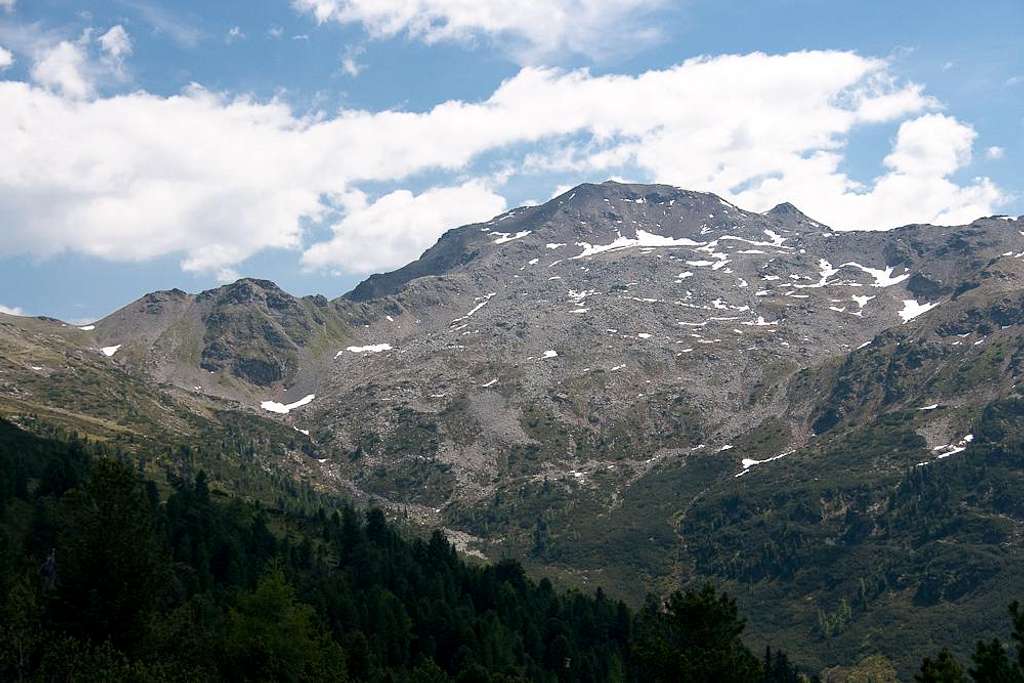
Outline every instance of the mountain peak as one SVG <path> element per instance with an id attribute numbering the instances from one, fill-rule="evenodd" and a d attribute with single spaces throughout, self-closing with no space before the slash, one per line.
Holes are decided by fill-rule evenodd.
<path id="1" fill-rule="evenodd" d="M 269 280 L 250 277 L 244 277 L 222 287 L 232 289 L 238 288 L 251 287 L 268 291 L 284 291 L 274 282 Z"/>
<path id="2" fill-rule="evenodd" d="M 781 220 L 794 220 L 811 222 L 815 222 L 790 202 L 783 202 L 778 204 L 768 211 L 763 214 L 763 215 Z"/>
<path id="3" fill-rule="evenodd" d="M 220 287 L 202 292 L 197 296 L 198 300 L 203 301 L 213 299 L 222 304 L 227 303 L 245 303 L 265 300 L 274 307 L 280 307 L 282 300 L 291 300 L 295 298 L 285 292 L 275 283 L 269 280 L 246 277 Z"/>
<path id="4" fill-rule="evenodd" d="M 668 238 L 698 238 L 702 230 L 723 229 L 758 215 L 745 212 L 715 194 L 687 190 L 663 184 L 624 183 L 609 180 L 599 184 L 583 183 L 554 196 L 543 204 L 517 207 L 486 221 L 449 230 L 417 260 L 392 272 L 371 275 L 343 297 L 349 301 L 360 302 L 395 294 L 413 279 L 446 274 L 512 243 L 519 247 L 526 245 L 542 251 L 573 245 L 578 251 L 583 244 L 608 245 L 618 239 L 635 239 L 638 230 Z"/>

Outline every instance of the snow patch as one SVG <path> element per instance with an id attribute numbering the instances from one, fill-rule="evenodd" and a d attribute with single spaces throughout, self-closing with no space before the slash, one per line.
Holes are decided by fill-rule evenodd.
<path id="1" fill-rule="evenodd" d="M 577 242 L 576 245 L 582 247 L 583 251 L 572 259 L 579 259 L 610 251 L 638 247 L 648 247 L 652 248 L 684 246 L 694 247 L 702 244 L 686 238 L 676 239 L 637 229 L 635 238 L 631 238 L 620 235 L 610 243 L 605 245 L 595 245 L 585 242 Z"/>
<path id="2" fill-rule="evenodd" d="M 763 316 L 758 316 L 757 321 L 750 321 L 741 323 L 742 325 L 749 326 L 755 326 L 759 327 L 768 326 L 774 326 L 778 324 L 779 320 L 771 321 L 766 321 Z"/>
<path id="3" fill-rule="evenodd" d="M 968 434 L 957 442 L 953 444 L 948 444 L 935 447 L 931 450 L 937 454 L 937 459 L 943 459 L 964 451 L 973 440 L 974 438 L 972 434 Z M 928 464 L 926 463 L 918 463 L 921 464 Z"/>
<path id="4" fill-rule="evenodd" d="M 855 262 L 846 262 L 840 267 L 855 267 L 875 278 L 875 286 L 885 288 L 902 282 L 910 277 L 909 271 L 899 276 L 893 277 L 894 267 L 890 266 L 884 270 L 867 267 Z"/>
<path id="5" fill-rule="evenodd" d="M 479 297 L 475 300 L 483 299 L 466 314 L 451 321 L 451 325 L 461 321 L 467 319 L 472 316 L 487 304 L 492 297 L 496 296 L 496 292 L 491 292 L 483 297 Z"/>
<path id="6" fill-rule="evenodd" d="M 827 279 L 837 273 L 838 269 L 834 268 L 828 260 L 824 259 L 819 259 L 818 265 L 819 271 L 819 280 L 812 284 L 803 285 L 799 284 L 792 285 L 798 289 L 807 288 L 822 288 L 829 284 Z M 798 275 L 791 275 L 791 279 L 811 279 Z"/>
<path id="7" fill-rule="evenodd" d="M 752 467 L 780 459 L 796 451 L 793 449 L 762 460 L 747 458 L 742 459 L 741 464 L 744 470 L 733 476 L 737 478 L 747 473 Z"/>
<path id="8" fill-rule="evenodd" d="M 379 353 L 392 350 L 392 346 L 387 343 L 379 343 L 381 344 L 376 344 L 361 346 L 348 346 L 345 350 L 352 353 Z M 344 354 L 342 352 L 338 352 L 334 358 L 337 358 Z"/>
<path id="9" fill-rule="evenodd" d="M 315 395 L 310 394 L 295 402 L 290 404 L 284 404 L 273 401 L 262 401 L 261 408 L 266 411 L 281 414 L 288 414 L 290 411 L 307 405 L 315 399 Z"/>
<path id="10" fill-rule="evenodd" d="M 903 309 L 898 313 L 904 324 L 915 318 L 938 306 L 940 302 L 922 304 L 912 299 L 903 300 Z"/>
<path id="11" fill-rule="evenodd" d="M 118 352 L 122 345 L 115 345 L 101 348 L 101 352 L 108 357 L 112 357 Z"/>
<path id="12" fill-rule="evenodd" d="M 502 244 L 523 238 L 531 234 L 532 230 L 527 230 L 514 233 L 506 233 L 496 232 L 492 234 L 499 235 L 498 239 L 493 240 L 493 244 Z"/>

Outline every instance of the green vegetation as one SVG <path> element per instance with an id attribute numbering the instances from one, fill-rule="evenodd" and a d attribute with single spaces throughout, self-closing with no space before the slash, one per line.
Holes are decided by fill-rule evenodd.
<path id="1" fill-rule="evenodd" d="M 281 488 L 276 507 L 249 502 L 215 489 L 203 468 L 202 449 L 181 449 L 159 483 L 143 478 L 144 462 L 106 445 L 92 444 L 56 429 L 41 438 L 0 420 L 0 678 L 12 680 L 192 681 L 196 680 L 513 681 L 807 681 L 784 653 L 770 648 L 759 658 L 744 642 L 745 622 L 734 599 L 708 585 L 671 593 L 665 601 L 649 596 L 637 613 L 602 592 L 557 591 L 547 579 L 535 582 L 512 560 L 480 567 L 466 564 L 440 533 L 410 541 L 375 508 L 363 513 L 296 488 Z M 977 466 L 958 465 L 951 489 L 920 467 L 905 475 L 889 499 L 894 528 L 912 521 L 922 505 L 936 518 L 964 513 L 946 510 L 975 487 L 987 459 L 1004 455 L 990 440 L 1016 439 L 1024 403 L 1010 401 L 991 405 L 978 431 L 984 450 Z M 946 648 L 922 662 L 917 681 L 1024 681 L 1024 609 L 1011 605 L 1013 652 L 995 637 L 979 641 L 965 666 Z M 819 631 L 806 637 L 834 639 L 868 610 L 889 578 L 884 574 L 860 580 L 855 595 L 819 609 Z M 828 680 L 896 680 L 896 670 L 887 658 L 871 654 L 852 667 L 822 672 Z M 921 592 L 921 601 L 954 599 L 967 578 L 939 573 Z M 541 521 L 527 532 L 540 555 L 565 553 Z M 940 523 L 914 538 L 924 545 L 949 533 Z M 1008 511 L 1021 504 L 1014 495 L 1004 496 Z"/>
<path id="2" fill-rule="evenodd" d="M 533 582 L 514 561 L 476 568 L 463 562 L 439 532 L 424 540 L 406 540 L 376 508 L 361 514 L 346 504 L 309 513 L 266 507 L 213 493 L 205 471 L 181 477 L 169 474 L 165 498 L 156 484 L 141 477 L 139 463 L 111 449 L 57 432 L 43 439 L 0 420 L 0 629 L 0 677 L 11 680 L 191 681 L 199 680 L 534 681 L 796 681 L 797 671 L 782 654 L 769 654 L 763 664 L 739 639 L 745 625 L 733 600 L 711 588 L 674 594 L 663 604 L 652 597 L 638 615 L 603 593 L 557 592 L 549 581 Z"/>
<path id="3" fill-rule="evenodd" d="M 918 683 L 965 683 L 969 680 L 986 683 L 1024 683 L 1024 612 L 1016 601 L 1010 605 L 1012 631 L 1011 637 L 1016 647 L 1016 658 L 998 637 L 987 641 L 978 641 L 971 657 L 971 665 L 967 670 L 969 677 L 964 672 L 964 668 L 953 654 L 947 649 L 943 648 L 935 658 L 926 657 L 915 679 Z"/>

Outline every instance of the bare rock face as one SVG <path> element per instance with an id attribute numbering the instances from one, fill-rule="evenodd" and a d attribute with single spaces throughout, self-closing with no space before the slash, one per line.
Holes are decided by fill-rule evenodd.
<path id="1" fill-rule="evenodd" d="M 447 527 L 489 558 L 513 555 L 581 584 L 599 581 L 636 596 L 670 582 L 709 576 L 749 584 L 750 596 L 801 571 L 780 558 L 803 558 L 809 567 L 822 560 L 811 549 L 857 554 L 895 527 L 882 519 L 907 468 L 971 452 L 973 424 L 1015 395 L 1024 367 L 1024 221 L 996 216 L 955 227 L 912 225 L 886 231 L 836 232 L 786 203 L 762 214 L 745 211 L 714 195 L 659 185 L 608 184 L 579 186 L 539 206 L 517 208 L 486 222 L 452 229 L 416 261 L 391 273 L 374 275 L 337 300 L 292 297 L 268 281 L 248 279 L 194 296 L 177 290 L 147 295 L 68 341 L 77 349 L 119 348 L 106 362 L 131 376 L 202 396 L 233 401 L 231 409 L 267 418 L 307 435 L 316 485 L 376 500 L 426 524 Z M 813 622 L 815 590 L 809 578 L 797 592 Z"/>
<path id="2" fill-rule="evenodd" d="M 327 354 L 323 344 L 344 338 L 345 325 L 338 316 L 337 307 L 321 296 L 295 298 L 267 280 L 247 279 L 193 296 L 179 290 L 151 293 L 98 322 L 92 332 L 100 345 L 119 345 L 118 362 L 135 373 L 190 391 L 196 390 L 218 397 L 250 401 L 257 396 L 283 391 L 293 386 L 304 388 L 309 374 L 318 372 L 320 356 Z"/>
<path id="3" fill-rule="evenodd" d="M 597 491 L 607 505 L 664 457 L 678 460 L 713 453 L 724 471 L 745 472 L 744 463 L 808 445 L 812 438 L 853 416 L 895 404 L 892 383 L 876 373 L 857 381 L 871 389 L 851 390 L 851 367 L 872 348 L 940 319 L 936 333 L 975 333 L 995 324 L 1015 335 L 1015 304 L 1003 295 L 1017 287 L 1024 243 L 1019 221 L 997 216 L 955 228 L 915 225 L 879 232 L 835 232 L 785 202 L 762 214 L 745 211 L 714 195 L 658 185 L 608 184 L 579 186 L 542 205 L 514 209 L 492 220 L 451 230 L 416 261 L 394 272 L 372 276 L 339 300 L 293 297 L 266 280 L 247 279 L 193 296 L 177 290 L 150 294 L 98 323 L 92 334 L 103 348 L 120 344 L 116 361 L 129 371 L 182 389 L 239 401 L 243 408 L 301 427 L 328 456 L 331 478 L 395 504 L 421 500 L 436 520 L 455 526 L 524 482 L 561 481 Z M 826 386 L 838 365 L 842 387 Z M 887 398 L 867 400 L 883 387 Z"/>

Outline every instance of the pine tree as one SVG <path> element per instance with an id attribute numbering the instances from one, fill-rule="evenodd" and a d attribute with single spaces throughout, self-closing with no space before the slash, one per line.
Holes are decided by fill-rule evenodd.
<path id="1" fill-rule="evenodd" d="M 231 677 L 247 680 L 270 680 L 283 681 L 324 680 L 323 675 L 329 676 L 329 680 L 345 680 L 344 658 L 338 645 L 320 636 L 314 627 L 312 608 L 297 601 L 294 590 L 287 582 L 279 567 L 275 567 L 261 579 L 255 591 L 240 597 L 229 615 L 226 641 L 227 663 Z"/>
<path id="2" fill-rule="evenodd" d="M 63 529 L 59 535 L 55 556 L 57 565 L 55 615 L 58 622 L 69 627 L 75 633 L 101 640 L 109 638 L 116 647 L 130 647 L 136 643 L 144 632 L 144 625 L 167 583 L 169 564 L 157 532 L 150 501 L 145 487 L 131 468 L 111 460 L 99 460 L 93 465 L 91 475 L 84 486 L 68 493 L 62 506 Z"/>
<path id="3" fill-rule="evenodd" d="M 951 652 L 944 647 L 934 660 L 927 657 L 923 660 L 920 672 L 916 674 L 914 680 L 918 683 L 963 683 L 966 679 L 962 667 Z"/>
<path id="4" fill-rule="evenodd" d="M 997 638 L 987 642 L 979 641 L 972 657 L 973 665 L 969 671 L 972 678 L 979 683 L 1019 683 L 1023 680 L 1019 666 L 1009 658 L 1007 651 L 1002 642 Z"/>
<path id="5" fill-rule="evenodd" d="M 740 640 L 746 622 L 739 616 L 735 601 L 726 594 L 720 594 L 709 584 L 700 591 L 674 592 L 662 610 L 650 598 L 636 620 L 634 655 L 642 679 L 653 681 L 734 682 L 757 681 L 762 675 L 762 667 L 757 659 Z"/>
<path id="6" fill-rule="evenodd" d="M 1024 611 L 1019 602 L 1015 601 L 1009 607 L 1013 626 L 1012 639 L 1016 643 L 1018 658 L 1018 667 L 1024 672 Z"/>

